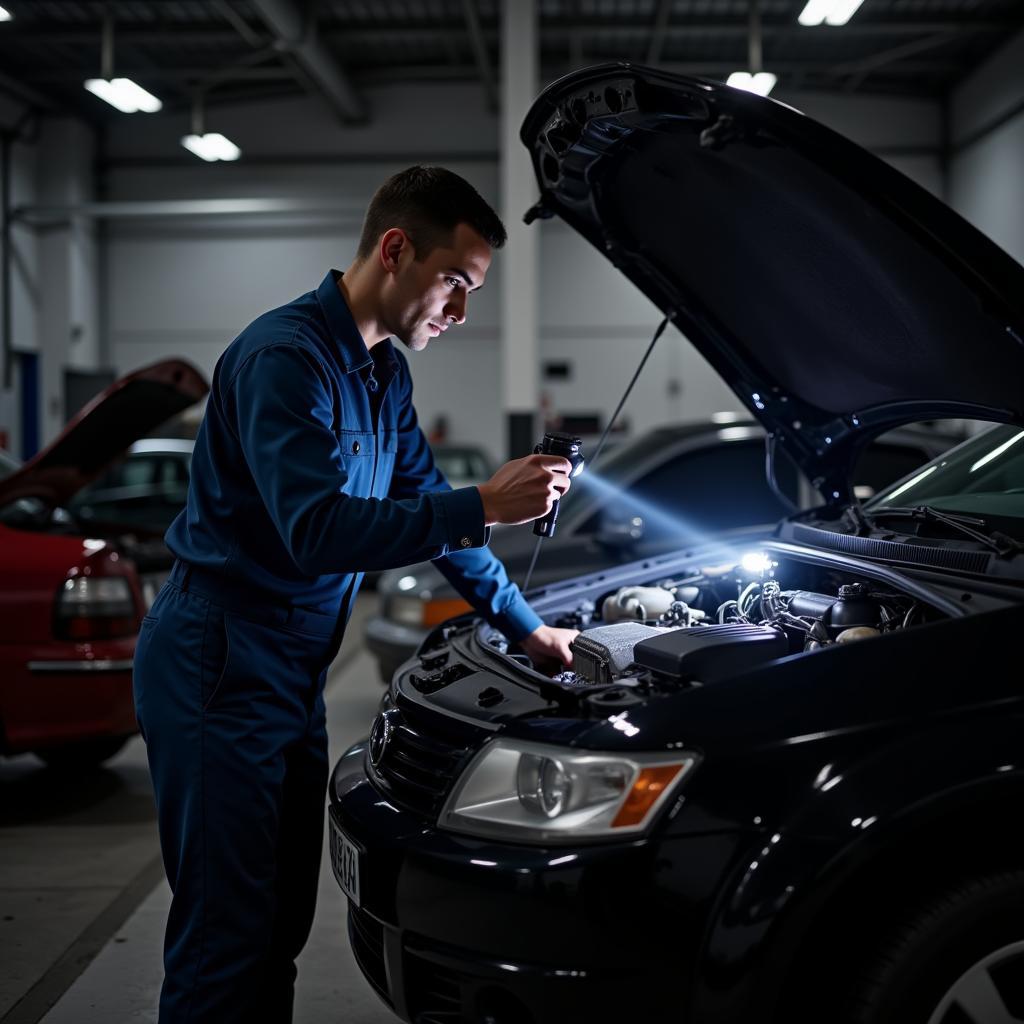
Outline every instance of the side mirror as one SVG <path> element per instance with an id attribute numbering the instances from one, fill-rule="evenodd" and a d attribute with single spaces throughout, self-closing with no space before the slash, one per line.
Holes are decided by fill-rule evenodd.
<path id="1" fill-rule="evenodd" d="M 645 527 L 643 518 L 627 509 L 621 507 L 607 509 L 602 513 L 595 539 L 597 544 L 611 551 L 622 552 L 633 548 L 644 537 Z"/>

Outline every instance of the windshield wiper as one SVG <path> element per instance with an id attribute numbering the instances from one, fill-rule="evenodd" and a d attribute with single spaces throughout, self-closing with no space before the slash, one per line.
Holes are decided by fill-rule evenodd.
<path id="1" fill-rule="evenodd" d="M 870 521 L 886 518 L 909 518 L 919 521 L 930 521 L 940 523 L 969 537 L 993 550 L 1002 557 L 1024 551 L 1024 543 L 996 530 L 987 529 L 986 520 L 962 514 L 944 512 L 926 504 L 912 507 L 884 507 L 864 511 L 863 516 Z"/>

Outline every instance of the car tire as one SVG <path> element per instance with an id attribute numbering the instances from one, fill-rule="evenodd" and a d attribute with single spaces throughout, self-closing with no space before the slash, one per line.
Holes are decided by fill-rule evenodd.
<path id="1" fill-rule="evenodd" d="M 888 932 L 851 984 L 842 1024 L 1003 1024 L 1024 1020 L 1024 871 L 1007 871 L 978 876 L 951 887 L 919 904 Z"/>
<path id="2" fill-rule="evenodd" d="M 85 769 L 98 766 L 114 756 L 125 746 L 129 737 L 123 736 L 81 741 L 58 747 L 35 750 L 35 754 L 50 767 L 65 769 Z"/>

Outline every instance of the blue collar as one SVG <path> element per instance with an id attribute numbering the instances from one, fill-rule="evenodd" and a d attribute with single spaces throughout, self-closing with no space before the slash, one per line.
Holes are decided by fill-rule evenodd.
<path id="1" fill-rule="evenodd" d="M 337 346 L 345 372 L 350 372 L 372 364 L 373 360 L 338 285 L 338 280 L 342 275 L 340 271 L 331 268 L 317 290 L 317 297 L 327 323 L 329 331 Z M 393 371 L 399 368 L 390 338 L 378 344 L 383 347 L 382 353 Z"/>

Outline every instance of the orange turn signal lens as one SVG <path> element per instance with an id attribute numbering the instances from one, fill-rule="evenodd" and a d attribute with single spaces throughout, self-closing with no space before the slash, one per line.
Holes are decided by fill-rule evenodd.
<path id="1" fill-rule="evenodd" d="M 611 824 L 611 828 L 635 826 L 641 823 L 662 794 L 688 765 L 687 763 L 671 764 L 642 768 L 625 800 Z"/>
<path id="2" fill-rule="evenodd" d="M 452 598 L 448 599 L 438 599 L 429 601 L 424 604 L 422 623 L 426 627 L 433 627 L 448 619 L 462 614 L 471 610 L 471 606 L 461 598 Z"/>

